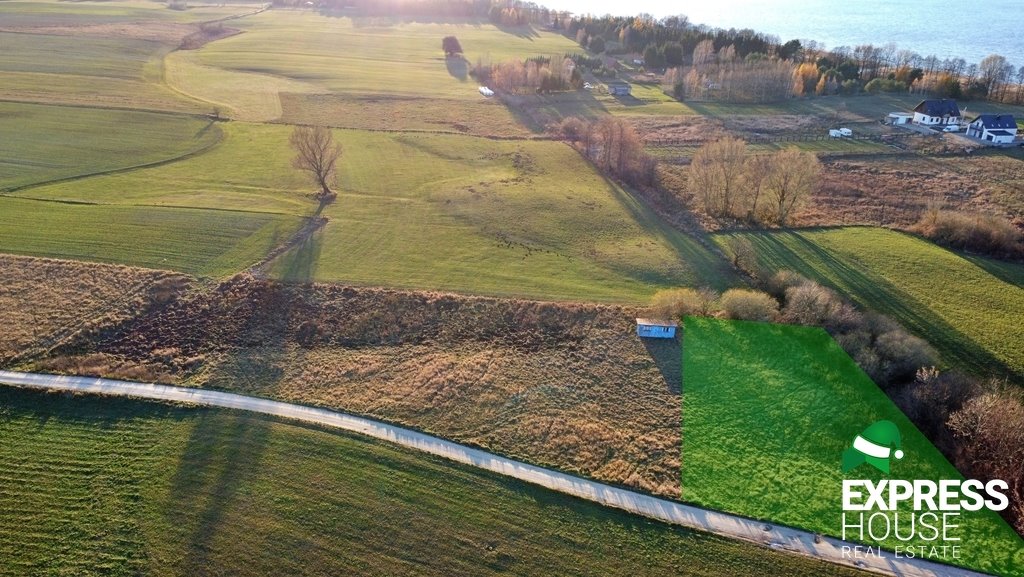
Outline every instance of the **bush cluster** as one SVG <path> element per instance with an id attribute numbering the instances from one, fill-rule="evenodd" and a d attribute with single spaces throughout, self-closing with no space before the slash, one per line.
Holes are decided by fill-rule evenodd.
<path id="1" fill-rule="evenodd" d="M 651 313 L 660 317 L 677 319 L 687 315 L 698 316 L 720 315 L 730 319 L 818 326 L 824 328 L 864 371 L 879 385 L 887 388 L 912 381 L 921 367 L 932 367 L 938 363 L 938 355 L 927 342 L 909 333 L 894 321 L 882 315 L 861 312 L 830 289 L 790 271 L 781 271 L 760 282 L 762 290 L 742 289 L 729 289 L 719 297 L 709 289 L 673 289 L 659 292 L 652 298 Z"/>
<path id="2" fill-rule="evenodd" d="M 950 247 L 1003 258 L 1024 259 L 1024 234 L 1006 220 L 997 216 L 975 213 L 964 213 L 934 209 L 929 209 L 915 226 L 914 230 L 937 243 Z"/>

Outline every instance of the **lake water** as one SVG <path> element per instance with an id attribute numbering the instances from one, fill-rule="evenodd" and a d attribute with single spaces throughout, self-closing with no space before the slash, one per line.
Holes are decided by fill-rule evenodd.
<path id="1" fill-rule="evenodd" d="M 724 28 L 748 28 L 778 36 L 784 41 L 795 38 L 818 40 L 829 48 L 867 44 L 881 45 L 891 42 L 924 55 L 933 54 L 941 58 L 962 57 L 970 63 L 976 63 L 989 54 L 999 53 L 1017 66 L 1024 65 L 1024 0 L 983 0 L 972 2 L 956 2 L 933 0 L 707 0 L 696 1 L 635 0 L 627 3 L 609 0 L 551 0 L 540 4 L 577 13 L 616 14 L 647 12 L 658 17 L 674 14 L 685 14 L 695 23 Z"/>

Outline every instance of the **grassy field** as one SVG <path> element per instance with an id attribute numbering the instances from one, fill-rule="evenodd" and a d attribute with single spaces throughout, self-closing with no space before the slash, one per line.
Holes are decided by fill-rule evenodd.
<path id="1" fill-rule="evenodd" d="M 878 122 L 890 112 L 910 110 L 922 100 L 922 96 L 889 94 L 795 98 L 774 103 L 758 104 L 742 104 L 690 101 L 680 102 L 665 94 L 660 86 L 633 83 L 631 97 L 614 97 L 597 90 L 593 92 L 573 92 L 548 98 L 541 109 L 554 118 L 574 115 L 587 116 L 605 112 L 617 115 L 649 116 L 698 115 L 714 118 L 726 118 L 738 116 L 812 115 L 837 121 L 854 122 Z M 1021 115 L 1022 107 L 988 102 L 970 104 L 972 118 L 977 113 L 1007 113 Z"/>
<path id="2" fill-rule="evenodd" d="M 174 53 L 168 59 L 168 83 L 185 94 L 224 105 L 238 119 L 266 121 L 276 119 L 286 112 L 288 121 L 314 119 L 326 107 L 327 113 L 344 112 L 353 119 L 337 116 L 329 124 L 355 128 L 369 127 L 359 117 L 379 118 L 383 115 L 377 104 L 388 99 L 413 100 L 423 106 L 403 107 L 403 118 L 414 122 L 413 129 L 436 121 L 440 109 L 445 120 L 518 134 L 523 132 L 509 121 L 509 113 L 499 106 L 482 108 L 473 101 L 483 100 L 468 73 L 469 67 L 478 57 L 497 62 L 507 59 L 579 51 L 576 45 L 563 36 L 526 27 L 500 29 L 490 24 L 465 20 L 431 23 L 390 22 L 386 19 L 353 20 L 346 17 L 330 17 L 305 11 L 274 11 L 232 22 L 246 33 L 208 45 L 193 53 Z M 440 49 L 440 39 L 449 34 L 459 37 L 468 60 L 446 59 Z M 289 110 L 281 111 L 280 94 L 285 94 Z M 374 128 L 389 128 L 391 122 Z M 460 102 L 467 103 L 460 114 Z"/>
<path id="3" fill-rule="evenodd" d="M 843 478 L 884 479 L 883 474 L 868 467 L 859 468 L 844 477 L 840 470 L 841 454 L 862 430 L 879 419 L 888 419 L 899 427 L 906 458 L 893 464 L 892 477 L 903 479 L 961 479 L 960 474 L 822 329 L 815 328 L 690 318 L 685 319 L 683 363 L 683 444 L 682 499 L 702 505 L 842 537 L 841 496 Z M 986 509 L 980 512 L 962 512 L 958 521 L 963 566 L 1004 575 L 1024 575 L 1024 541 L 996 514 Z M 891 539 L 882 543 L 890 548 L 901 543 Z"/>
<path id="4" fill-rule="evenodd" d="M 163 58 L 175 44 L 174 35 L 163 42 L 129 37 L 112 32 L 105 35 L 0 33 L 0 99 L 49 103 L 197 112 L 209 112 L 208 106 L 187 98 L 163 85 Z"/>
<path id="5" fill-rule="evenodd" d="M 341 182 L 339 199 L 324 211 L 331 221 L 312 241 L 279 262 L 275 274 L 288 280 L 323 280 L 413 288 L 443 289 L 484 294 L 628 302 L 643 301 L 659 287 L 681 285 L 721 287 L 733 281 L 721 259 L 691 238 L 670 228 L 621 188 L 605 180 L 571 148 L 558 142 L 509 142 L 462 136 L 344 131 L 338 133 L 347 150 L 340 164 Z"/>
<path id="6" fill-rule="evenodd" d="M 56 26 L 76 26 L 147 21 L 184 22 L 200 22 L 253 10 L 255 5 L 251 3 L 210 4 L 190 3 L 189 9 L 182 11 L 168 9 L 165 3 L 142 0 L 104 0 L 65 2 L 60 0 L 42 1 L 8 1 L 0 2 L 0 27 L 9 28 Z"/>
<path id="7" fill-rule="evenodd" d="M 734 279 L 723 260 L 691 238 L 668 227 L 625 191 L 604 179 L 569 146 L 549 141 L 498 141 L 468 136 L 338 130 L 336 134 L 345 151 L 339 165 L 339 198 L 323 212 L 331 220 L 321 232 L 277 263 L 275 274 L 289 280 L 319 280 L 413 288 L 440 289 L 486 294 L 628 302 L 643 301 L 659 287 L 681 285 L 724 287 Z M 224 141 L 204 154 L 162 166 L 35 187 L 16 193 L 25 198 L 118 205 L 103 208 L 61 205 L 61 211 L 141 210 L 159 206 L 218 209 L 205 215 L 222 213 L 233 222 L 295 222 L 251 211 L 306 217 L 315 207 L 307 177 L 290 167 L 289 127 L 235 122 L 223 125 Z M 227 268 L 171 259 L 173 269 L 205 274 Z M 10 252 L 59 256 L 56 240 L 50 251 L 8 248 Z M 160 261 L 137 257 L 123 263 L 159 267 Z M 64 256 L 81 257 L 74 244 Z M 155 226 L 173 225 L 155 220 L 153 235 L 163 234 Z"/>
<path id="8" fill-rule="evenodd" d="M 126 264 L 152 268 L 176 270 L 200 275 L 221 276 L 230 274 L 257 262 L 272 248 L 289 237 L 303 222 L 299 217 L 250 212 L 130 206 L 89 205 L 0 197 L 0 252 L 15 254 Z"/>
<path id="9" fill-rule="evenodd" d="M 440 97 L 472 100 L 480 97 L 476 83 L 469 78 L 467 65 L 446 60 L 440 46 L 440 39 L 450 34 L 458 37 L 469 62 L 475 62 L 478 57 L 490 58 L 492 62 L 538 55 L 561 55 L 568 51 L 579 51 L 578 45 L 563 36 L 526 27 L 516 27 L 503 30 L 487 23 L 460 21 L 449 23 L 392 23 L 380 18 L 364 21 L 324 16 L 309 12 L 278 12 L 272 11 L 236 22 L 246 33 L 208 45 L 199 52 L 203 64 L 244 72 L 257 72 L 318 84 L 333 92 L 348 94 L 378 94 Z"/>
<path id="10" fill-rule="evenodd" d="M 140 165 L 173 158 L 211 146 L 222 136 L 220 128 L 206 120 L 188 116 L 130 111 L 0 102 L 0 191 L 36 183 Z"/>
<path id="11" fill-rule="evenodd" d="M 224 136 L 217 146 L 202 154 L 162 166 L 36 187 L 18 192 L 20 196 L 42 199 L 103 204 L 166 206 L 266 212 L 304 216 L 312 213 L 317 203 L 307 195 L 313 188 L 304 174 L 291 167 L 292 152 L 288 146 L 291 127 L 233 123 L 212 126 Z"/>
<path id="12" fill-rule="evenodd" d="M 187 409 L 132 401 L 24 392 L 4 387 L 0 392 L 0 543 L 0 575 L 272 575 L 448 575 L 455 574 L 580 575 L 634 575 L 639 565 L 647 575 L 854 575 L 853 571 L 647 521 L 513 481 L 365 439 L 226 411 Z"/>
<path id="13" fill-rule="evenodd" d="M 906 234 L 875 228 L 841 228 L 757 233 L 732 233 L 716 235 L 716 241 L 725 246 L 730 238 L 741 237 L 749 239 L 757 250 L 761 263 L 770 270 L 789 269 L 834 287 L 862 306 L 891 316 L 938 348 L 947 364 L 959 365 L 983 374 L 1004 374 L 1020 381 L 1024 372 L 1024 339 L 1017 321 L 1024 317 L 1024 290 L 1020 281 L 1024 267 L 977 258 L 967 258 Z"/>

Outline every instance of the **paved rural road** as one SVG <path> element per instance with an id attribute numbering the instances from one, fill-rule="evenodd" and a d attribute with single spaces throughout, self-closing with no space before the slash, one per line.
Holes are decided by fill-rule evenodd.
<path id="1" fill-rule="evenodd" d="M 657 520 L 765 545 L 774 549 L 801 554 L 842 565 L 853 566 L 853 561 L 843 557 L 843 541 L 826 538 L 815 544 L 813 534 L 800 530 L 774 525 L 767 531 L 765 523 L 657 498 L 517 461 L 408 429 L 334 411 L 217 391 L 95 378 L 0 371 L 0 383 L 24 387 L 181 402 L 249 411 L 323 425 L 363 434 L 531 483 L 543 487 Z M 896 558 L 886 551 L 885 557 L 874 556 L 861 559 L 861 568 L 884 574 L 911 577 L 979 576 L 983 574 L 917 559 Z"/>

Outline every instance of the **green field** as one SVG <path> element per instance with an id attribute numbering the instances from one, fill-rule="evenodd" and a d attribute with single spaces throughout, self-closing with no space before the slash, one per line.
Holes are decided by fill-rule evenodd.
<path id="1" fill-rule="evenodd" d="M 1024 333 L 1020 330 L 1019 319 L 1024 318 L 1023 266 L 1003 263 L 982 258 L 968 258 L 907 234 L 876 228 L 838 228 L 813 230 L 719 234 L 714 238 L 725 248 L 730 238 L 748 238 L 757 250 L 761 264 L 770 270 L 789 269 L 834 287 L 863 307 L 887 314 L 937 347 L 947 364 L 963 366 L 984 375 L 1005 374 L 1019 381 L 1024 373 Z"/>
<path id="2" fill-rule="evenodd" d="M 645 116 L 700 115 L 712 118 L 735 116 L 813 115 L 851 123 L 862 122 L 878 122 L 891 112 L 912 110 L 924 97 L 915 95 L 897 95 L 889 94 L 792 98 L 773 103 L 753 104 L 692 101 L 678 101 L 666 94 L 660 85 L 633 83 L 630 97 L 612 97 L 598 89 L 592 92 L 573 92 L 547 97 L 540 108 L 547 114 L 557 118 L 569 116 L 592 116 L 603 113 Z M 1022 106 L 985 102 L 971 105 L 971 118 L 976 113 L 999 113 L 1022 114 Z"/>
<path id="3" fill-rule="evenodd" d="M 663 223 L 625 191 L 601 177 L 575 150 L 561 143 L 545 141 L 500 141 L 468 136 L 338 130 L 335 136 L 345 149 L 339 165 L 339 198 L 324 211 L 330 223 L 310 241 L 279 261 L 275 274 L 289 280 L 320 280 L 410 288 L 443 289 L 486 294 L 628 302 L 643 301 L 659 287 L 682 285 L 723 287 L 734 280 L 723 259 Z M 268 219 L 251 211 L 307 217 L 315 208 L 308 179 L 290 166 L 289 127 L 234 122 L 223 125 L 224 141 L 202 155 L 157 167 L 29 188 L 16 194 L 27 198 L 117 205 L 122 210 L 161 206 L 215 209 L 201 214 L 225 213 L 221 218 Z M 177 261 L 177 269 L 193 272 L 227 269 Z M 56 256 L 59 252 L 20 250 L 13 235 L 5 251 Z M 78 247 L 71 245 L 64 255 L 78 257 Z M 61 205 L 67 211 L 86 209 Z"/>
<path id="4" fill-rule="evenodd" d="M 131 111 L 0 102 L 0 191 L 31 184 L 124 168 L 171 159 L 212 146 L 221 136 L 221 129 L 207 120 L 188 116 Z"/>
<path id="5" fill-rule="evenodd" d="M 0 32 L 0 98 L 9 100 L 175 111 L 208 112 L 208 107 L 186 97 L 163 84 L 163 58 L 174 45 L 154 40 L 144 40 L 111 33 L 106 35 L 68 35 L 12 33 Z M 146 26 L 134 24 L 125 26 Z"/>
<path id="6" fill-rule="evenodd" d="M 635 575 L 639 566 L 645 575 L 743 576 L 858 575 L 850 570 L 645 520 L 518 482 L 371 440 L 227 411 L 190 409 L 116 399 L 36 393 L 0 388 L 0 552 L 0 576 L 253 575 Z"/>
<path id="7" fill-rule="evenodd" d="M 316 203 L 307 195 L 313 188 L 304 174 L 291 167 L 292 152 L 288 146 L 290 127 L 234 123 L 212 126 L 224 136 L 217 146 L 200 155 L 162 166 L 36 187 L 18 192 L 19 196 L 54 200 L 108 204 L 167 206 L 269 212 L 306 216 L 315 209 Z"/>
<path id="8" fill-rule="evenodd" d="M 311 108 L 324 107 L 323 94 L 334 95 L 333 108 L 353 109 L 354 115 L 376 114 L 373 99 L 418 99 L 426 110 L 406 109 L 405 118 L 428 123 L 437 108 L 454 106 L 457 113 L 459 102 L 482 101 L 475 82 L 468 74 L 469 66 L 481 57 L 496 63 L 507 59 L 578 52 L 580 48 L 564 36 L 526 26 L 500 29 L 490 24 L 464 20 L 437 23 L 393 22 L 383 19 L 353 19 L 345 17 L 331 17 L 303 11 L 272 11 L 232 22 L 246 33 L 209 44 L 196 52 L 179 52 L 169 56 L 167 82 L 184 94 L 223 105 L 237 118 L 258 121 L 274 120 L 282 115 L 279 95 L 285 94 L 294 107 L 288 117 L 295 120 L 295 110 L 305 108 L 305 94 L 312 94 Z M 466 61 L 446 60 L 440 48 L 441 37 L 457 35 L 465 52 Z M 495 115 L 491 122 L 521 133 L 507 122 L 508 112 L 499 107 L 483 109 L 475 107 L 464 112 L 471 124 L 481 112 Z M 359 128 L 367 126 L 345 122 L 342 116 L 328 124 Z M 437 98 L 438 105 L 428 103 Z"/>
<path id="9" fill-rule="evenodd" d="M 443 289 L 487 294 L 607 301 L 643 301 L 659 287 L 681 285 L 722 287 L 734 280 L 721 259 L 691 238 L 670 228 L 625 191 L 601 177 L 575 150 L 561 143 L 539 141 L 495 141 L 467 136 L 339 131 L 339 139 L 347 148 L 341 162 L 340 196 L 325 212 L 331 222 L 311 242 L 279 261 L 276 273 L 284 279 L 311 279 L 414 288 Z"/>
<path id="10" fill-rule="evenodd" d="M 254 10 L 255 3 L 210 4 L 190 3 L 189 9 L 182 11 L 168 9 L 166 3 L 143 0 L 102 0 L 69 2 L 60 0 L 42 1 L 16 1 L 6 0 L 0 3 L 0 22 L 5 27 L 74 26 L 147 21 L 176 22 L 200 22 Z"/>
<path id="11" fill-rule="evenodd" d="M 961 475 L 822 329 L 737 321 L 726 321 L 688 317 L 685 322 L 683 364 L 683 442 L 682 499 L 704 506 L 841 537 L 842 483 L 843 478 L 880 480 L 885 475 L 864 465 L 844 476 L 840 467 L 842 453 L 868 425 L 885 418 L 899 427 L 906 458 L 893 464 L 892 479 L 962 479 Z M 980 512 L 962 512 L 958 520 L 963 565 L 976 569 L 1006 575 L 1024 575 L 1024 543 L 1007 523 L 986 508 Z M 891 538 L 881 544 L 890 548 L 902 544 Z"/>
<path id="12" fill-rule="evenodd" d="M 215 277 L 229 275 L 257 262 L 274 247 L 289 238 L 303 223 L 300 217 L 249 212 L 129 206 L 89 205 L 0 197 L 0 251 L 5 253 L 134 265 L 158 269 L 168 269 Z"/>

